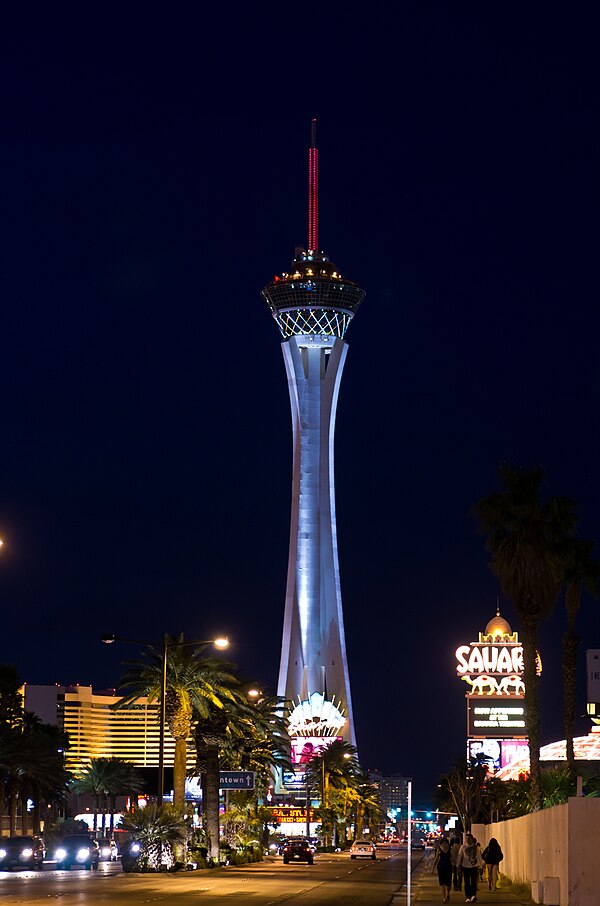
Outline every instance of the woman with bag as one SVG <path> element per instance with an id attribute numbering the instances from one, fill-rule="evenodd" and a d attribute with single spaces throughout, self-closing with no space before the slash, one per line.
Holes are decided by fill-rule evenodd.
<path id="1" fill-rule="evenodd" d="M 503 859 L 503 852 L 496 838 L 491 838 L 487 846 L 482 853 L 483 858 L 488 870 L 488 878 L 489 890 L 493 890 L 497 889 L 497 885 L 499 872 L 499 864 Z"/>

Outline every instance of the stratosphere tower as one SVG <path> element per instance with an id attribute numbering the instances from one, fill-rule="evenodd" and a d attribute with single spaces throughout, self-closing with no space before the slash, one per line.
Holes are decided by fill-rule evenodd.
<path id="1" fill-rule="evenodd" d="M 277 276 L 261 292 L 283 337 L 282 348 L 288 382 L 293 428 L 293 468 L 289 557 L 278 694 L 289 701 L 291 737 L 339 737 L 356 746 L 345 641 L 338 555 L 334 484 L 334 436 L 337 399 L 348 346 L 345 340 L 346 332 L 366 293 L 354 282 L 346 277 L 320 248 L 318 234 L 318 152 L 316 144 L 316 120 L 312 121 L 309 153 L 308 248 L 297 248 L 290 272 Z"/>

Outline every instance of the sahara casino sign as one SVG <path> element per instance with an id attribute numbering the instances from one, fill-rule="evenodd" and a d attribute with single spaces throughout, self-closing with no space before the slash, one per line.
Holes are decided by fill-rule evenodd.
<path id="1" fill-rule="evenodd" d="M 518 640 L 518 634 L 512 632 L 508 623 L 497 613 L 495 618 L 489 622 L 484 633 L 479 633 L 479 640 L 459 647 L 456 651 L 457 675 L 469 685 L 467 695 L 478 696 L 524 697 L 525 687 L 522 677 L 523 671 L 523 649 Z"/>

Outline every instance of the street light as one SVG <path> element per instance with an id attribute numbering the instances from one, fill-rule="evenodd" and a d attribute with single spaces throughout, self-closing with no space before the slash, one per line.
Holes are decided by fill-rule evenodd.
<path id="1" fill-rule="evenodd" d="M 168 651 L 170 647 L 184 647 L 199 646 L 211 644 L 219 650 L 224 650 L 229 647 L 229 641 L 227 637 L 219 637 L 212 639 L 168 643 L 168 636 L 164 635 L 163 639 L 161 689 L 159 724 L 159 754 L 158 777 L 158 790 L 157 801 L 162 806 L 164 798 L 164 741 L 166 718 L 167 665 L 168 657 Z M 121 637 L 114 634 L 102 635 L 102 642 L 107 645 L 116 642 L 121 642 L 142 645 L 146 647 L 155 648 L 153 644 L 146 641 Z"/>

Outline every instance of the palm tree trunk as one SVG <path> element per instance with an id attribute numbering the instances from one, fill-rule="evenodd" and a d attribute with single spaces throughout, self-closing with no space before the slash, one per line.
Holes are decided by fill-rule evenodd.
<path id="1" fill-rule="evenodd" d="M 574 741 L 573 743 L 576 706 L 576 692 L 577 658 L 580 637 L 569 627 L 563 638 L 563 678 L 564 710 L 564 728 L 566 743 L 566 760 L 570 771 L 574 774 L 575 770 Z"/>
<path id="2" fill-rule="evenodd" d="M 39 789 L 37 787 L 34 791 L 33 825 L 33 835 L 40 836 L 41 820 L 41 797 Z"/>
<path id="3" fill-rule="evenodd" d="M 219 765 L 218 746 L 209 743 L 206 747 L 206 771 L 204 776 L 203 795 L 203 808 L 208 848 L 208 856 L 218 862 L 219 858 L 219 838 L 220 834 L 219 819 Z"/>
<path id="4" fill-rule="evenodd" d="M 175 751 L 173 771 L 173 806 L 183 812 L 185 805 L 185 786 L 187 759 L 187 738 L 179 737 L 175 739 Z"/>
<path id="5" fill-rule="evenodd" d="M 525 718 L 530 754 L 530 778 L 532 802 L 534 810 L 540 810 L 542 806 L 542 797 L 540 759 L 540 720 L 538 682 L 536 667 L 538 622 L 534 617 L 528 618 L 523 617 L 523 656 L 524 664 L 523 677 L 525 685 Z M 520 612 L 524 615 L 529 608 L 521 607 Z"/>
<path id="6" fill-rule="evenodd" d="M 9 809 L 9 836 L 15 836 L 16 834 L 17 801 L 17 795 L 14 783 L 11 779 L 10 783 L 8 799 Z"/>

